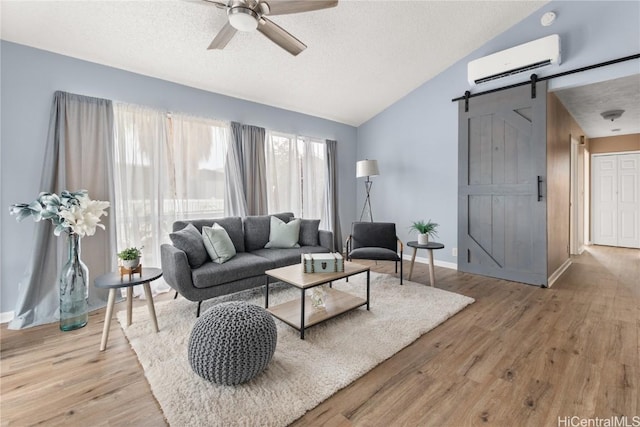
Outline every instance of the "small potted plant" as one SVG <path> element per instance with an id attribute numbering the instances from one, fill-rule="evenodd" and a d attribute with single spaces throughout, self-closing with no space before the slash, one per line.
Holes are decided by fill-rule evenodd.
<path id="1" fill-rule="evenodd" d="M 423 220 L 412 222 L 409 230 L 418 232 L 418 244 L 422 245 L 426 245 L 429 241 L 429 237 L 434 237 L 438 236 L 437 231 L 438 224 L 433 222 L 431 220 L 425 221 Z"/>
<path id="2" fill-rule="evenodd" d="M 140 260 L 142 247 L 139 248 L 135 247 L 131 247 L 125 249 L 117 254 L 118 258 L 121 260 L 124 267 L 130 269 L 134 269 L 140 265 Z"/>

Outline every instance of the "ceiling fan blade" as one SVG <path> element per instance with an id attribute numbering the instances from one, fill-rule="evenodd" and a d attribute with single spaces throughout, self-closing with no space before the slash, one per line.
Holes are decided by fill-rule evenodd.
<path id="1" fill-rule="evenodd" d="M 276 44 L 290 53 L 295 56 L 304 50 L 307 46 L 281 27 L 266 18 L 262 17 L 259 22 L 257 29 L 259 31 Z"/>
<path id="2" fill-rule="evenodd" d="M 227 3 L 222 1 L 214 0 L 194 0 L 197 1 L 203 1 L 214 5 L 219 8 L 227 8 Z"/>
<path id="3" fill-rule="evenodd" d="M 267 4 L 269 8 L 269 12 L 267 13 L 269 16 L 289 14 L 299 13 L 312 11 L 335 7 L 338 5 L 338 0 L 269 0 L 261 2 Z"/>
<path id="4" fill-rule="evenodd" d="M 215 37 L 207 49 L 223 49 L 233 37 L 237 31 L 228 21 Z"/>

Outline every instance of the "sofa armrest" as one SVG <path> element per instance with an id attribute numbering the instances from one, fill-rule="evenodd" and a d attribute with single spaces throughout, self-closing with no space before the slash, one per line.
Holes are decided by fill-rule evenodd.
<path id="1" fill-rule="evenodd" d="M 190 296 L 194 287 L 191 273 L 191 269 L 185 252 L 169 244 L 161 244 L 161 264 L 163 272 L 163 278 L 173 289 L 177 291 L 187 299 L 191 299 Z"/>
<path id="2" fill-rule="evenodd" d="M 330 231 L 324 230 L 320 230 L 318 231 L 319 243 L 321 247 L 327 248 L 330 252 L 334 252 L 334 248 L 333 233 Z"/>

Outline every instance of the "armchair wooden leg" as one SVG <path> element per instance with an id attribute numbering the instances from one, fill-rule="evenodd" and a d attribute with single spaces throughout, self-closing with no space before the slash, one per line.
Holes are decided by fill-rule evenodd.
<path id="1" fill-rule="evenodd" d="M 402 250 L 400 253 L 400 285 L 403 285 L 403 265 L 402 254 Z"/>

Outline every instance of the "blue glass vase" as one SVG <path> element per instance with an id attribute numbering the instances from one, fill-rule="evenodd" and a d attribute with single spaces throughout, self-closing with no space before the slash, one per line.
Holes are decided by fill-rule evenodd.
<path id="1" fill-rule="evenodd" d="M 76 233 L 68 233 L 67 239 L 68 249 L 68 257 L 66 262 L 62 267 L 59 278 L 60 298 L 60 329 L 63 331 L 70 331 L 84 327 L 88 321 L 88 290 L 89 274 L 87 266 L 81 261 L 81 239 Z"/>

